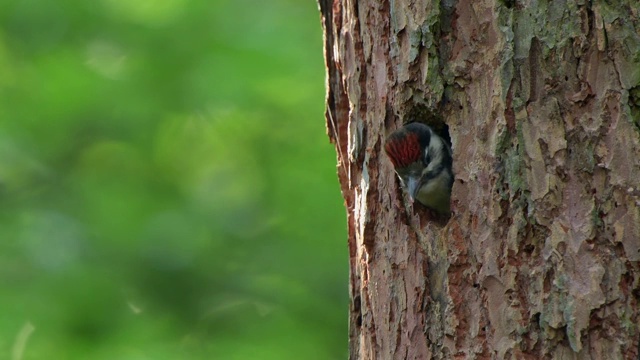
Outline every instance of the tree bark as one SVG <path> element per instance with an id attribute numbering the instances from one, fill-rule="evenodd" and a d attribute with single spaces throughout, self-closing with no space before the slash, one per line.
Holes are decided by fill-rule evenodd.
<path id="1" fill-rule="evenodd" d="M 327 77 L 327 131 L 337 150 L 338 173 L 348 213 L 350 265 L 350 359 L 637 359 L 639 335 L 640 253 L 640 10 L 636 0 L 604 1 L 568 0 L 562 1 L 504 0 L 464 1 L 448 0 L 319 0 L 324 30 Z M 432 218 L 420 205 L 409 205 L 382 147 L 385 137 L 408 118 L 435 117 L 449 126 L 454 158 L 453 215 L 447 222 Z"/>

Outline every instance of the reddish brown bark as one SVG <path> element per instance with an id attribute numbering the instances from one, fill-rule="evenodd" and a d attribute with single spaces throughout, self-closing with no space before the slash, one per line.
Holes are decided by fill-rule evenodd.
<path id="1" fill-rule="evenodd" d="M 594 359 L 638 358 L 640 277 L 640 10 L 634 0 L 612 4 L 602 1 L 535 2 L 531 1 L 319 0 L 325 34 L 325 55 L 328 75 L 327 127 L 338 154 L 338 172 L 349 218 L 350 284 L 350 355 L 351 359 L 506 358 L 520 359 L 563 358 Z M 453 216 L 447 222 L 431 218 L 427 212 L 406 202 L 391 165 L 380 150 L 384 137 L 409 117 L 441 118 L 450 128 L 454 158 Z"/>

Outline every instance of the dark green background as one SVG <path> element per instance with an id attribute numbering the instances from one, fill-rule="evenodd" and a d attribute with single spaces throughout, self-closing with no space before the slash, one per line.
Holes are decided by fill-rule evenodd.
<path id="1" fill-rule="evenodd" d="M 75 0 L 3 0 L 0 9 L 0 359 L 50 359 L 343 359 L 347 357 L 347 259 L 345 214 L 335 172 L 335 154 L 323 127 L 324 77 L 321 28 L 317 5 L 313 0 Z M 30 325 L 35 329 L 25 343 L 21 357 L 19 339 Z"/>

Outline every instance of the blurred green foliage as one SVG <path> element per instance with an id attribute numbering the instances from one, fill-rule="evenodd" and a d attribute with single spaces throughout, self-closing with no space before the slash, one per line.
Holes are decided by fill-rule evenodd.
<path id="1" fill-rule="evenodd" d="M 324 131 L 324 79 L 319 14 L 314 0 L 103 0 L 89 1 L 5 0 L 0 3 L 0 310 L 0 358 L 17 359 L 340 359 L 347 358 L 347 260 L 345 214 L 335 172 L 335 154 Z"/>

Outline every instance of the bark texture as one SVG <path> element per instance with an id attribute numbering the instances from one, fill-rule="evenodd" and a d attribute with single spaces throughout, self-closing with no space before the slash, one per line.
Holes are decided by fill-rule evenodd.
<path id="1" fill-rule="evenodd" d="M 543 359 L 637 359 L 639 335 L 640 253 L 640 8 L 636 1 L 431 0 L 319 0 L 325 36 L 327 74 L 327 130 L 337 149 L 339 175 L 348 213 L 350 262 L 350 355 L 352 359 Z M 437 114 L 448 124 L 453 145 L 455 181 L 452 197 L 454 215 L 448 222 L 431 219 L 419 205 L 409 206 L 382 148 L 384 137 L 408 118 Z"/>

